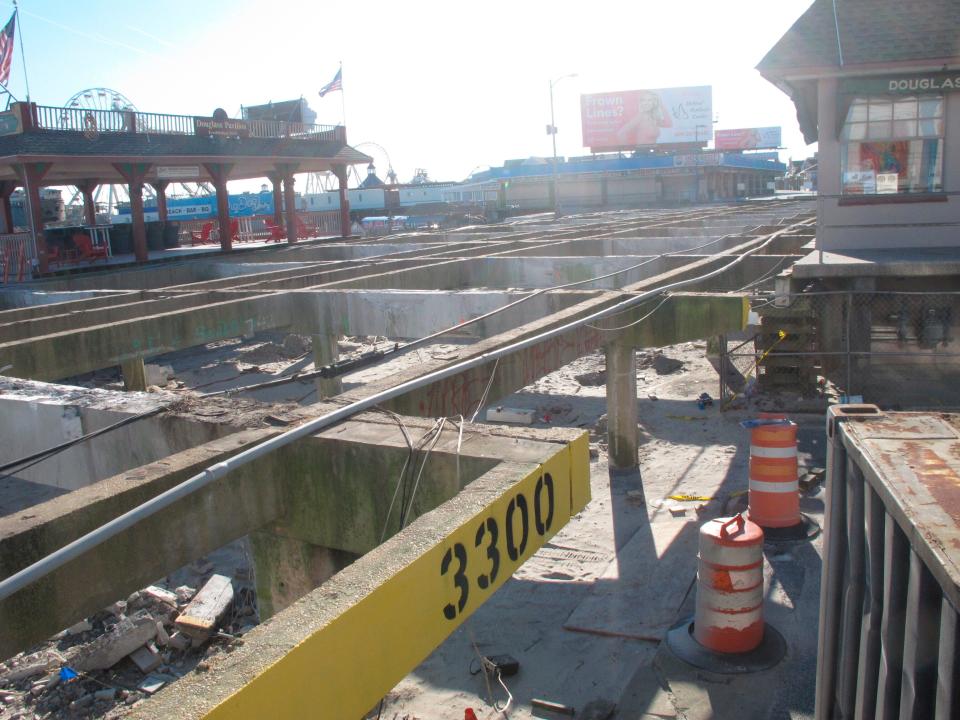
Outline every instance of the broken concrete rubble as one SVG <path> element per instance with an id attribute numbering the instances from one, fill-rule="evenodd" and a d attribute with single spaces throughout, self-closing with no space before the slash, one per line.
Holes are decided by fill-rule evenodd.
<path id="1" fill-rule="evenodd" d="M 146 614 L 130 618 L 124 618 L 114 627 L 112 631 L 101 636 L 89 644 L 84 646 L 67 658 L 69 666 L 80 671 L 88 671 L 108 669 L 156 636 L 156 622 Z"/>
<path id="2" fill-rule="evenodd" d="M 130 653 L 129 657 L 142 673 L 147 674 L 160 666 L 162 660 L 158 652 L 149 645 L 145 645 Z"/>

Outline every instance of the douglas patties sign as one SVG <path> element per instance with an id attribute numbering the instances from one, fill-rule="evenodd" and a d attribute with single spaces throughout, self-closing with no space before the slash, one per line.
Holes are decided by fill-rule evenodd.
<path id="1" fill-rule="evenodd" d="M 960 91 L 960 71 L 888 76 L 883 75 L 855 78 L 846 78 L 841 81 L 841 94 L 874 95 L 891 95 L 937 93 Z"/>

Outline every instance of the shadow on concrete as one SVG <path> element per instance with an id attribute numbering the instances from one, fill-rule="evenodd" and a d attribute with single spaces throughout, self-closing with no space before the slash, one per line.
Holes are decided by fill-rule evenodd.
<path id="1" fill-rule="evenodd" d="M 568 564 L 560 555 L 587 557 L 584 529 L 571 528 L 575 535 L 565 539 L 562 533 L 544 548 L 550 556 L 539 565 L 533 559 L 420 666 L 409 680 L 429 689 L 429 696 L 448 708 L 477 696 L 489 697 L 482 674 L 474 675 L 476 651 L 485 654 L 509 653 L 521 663 L 520 674 L 505 680 L 517 706 L 527 706 L 534 696 L 580 709 L 596 697 L 619 703 L 619 717 L 676 717 L 679 711 L 689 718 L 779 718 L 812 716 L 820 563 L 818 550 L 809 543 L 768 554 L 768 587 L 772 587 L 767 616 L 788 641 L 788 657 L 771 671 L 747 676 L 715 676 L 682 664 L 659 642 L 605 632 L 600 621 L 596 631 L 577 632 L 561 629 L 582 606 L 599 596 L 612 599 L 617 624 L 631 613 L 639 618 L 647 608 L 631 604 L 643 582 L 669 575 L 676 577 L 660 586 L 668 600 L 670 623 L 693 614 L 699 526 L 704 519 L 722 515 L 731 493 L 748 488 L 749 434 L 728 431 L 706 443 L 735 446 L 713 500 L 704 504 L 699 517 L 690 503 L 686 517 L 678 520 L 653 502 L 674 493 L 706 455 L 695 403 L 677 400 L 657 400 L 657 417 L 644 424 L 649 401 L 641 400 L 640 415 L 646 441 L 657 439 L 701 448 L 669 470 L 669 478 L 659 477 L 651 470 L 609 471 L 604 463 L 592 463 L 594 501 L 602 508 L 604 532 L 612 532 L 613 556 L 607 539 L 606 555 Z M 576 397 L 575 411 L 542 426 L 595 427 L 595 420 L 607 410 L 604 397 Z M 826 445 L 821 424 L 802 425 L 799 442 L 802 465 L 823 465 Z M 418 692 L 404 682 L 387 698 L 383 716 L 413 709 Z M 509 399 L 510 406 L 539 408 L 539 402 L 557 404 L 571 398 L 520 392 Z M 722 415 L 715 409 L 706 411 L 703 422 L 735 423 L 752 415 L 744 412 Z M 804 498 L 803 511 L 821 514 L 821 498 Z M 692 416 L 690 423 L 663 423 L 663 415 Z M 503 702 L 507 695 L 493 680 L 491 698 Z M 588 513 L 570 523 L 589 522 Z M 663 543 L 665 527 L 669 543 Z"/>
<path id="2" fill-rule="evenodd" d="M 22 479 L 13 475 L 0 476 L 0 517 L 17 513 L 61 495 L 66 494 L 69 490 Z"/>
<path id="3" fill-rule="evenodd" d="M 660 644 L 654 662 L 639 666 L 620 699 L 620 712 L 623 717 L 657 716 L 724 719 L 754 718 L 758 720 L 812 717 L 814 704 L 821 559 L 816 546 L 809 541 L 766 550 L 766 586 L 765 619 L 787 639 L 788 649 L 785 659 L 771 670 L 747 675 L 719 675 L 692 667 L 679 660 L 664 644 Z M 824 430 L 822 425 L 802 425 L 797 436 L 801 464 L 807 466 L 824 465 L 826 449 Z M 737 452 L 721 485 L 719 494 L 743 488 L 746 484 L 739 469 L 749 460 L 749 438 L 737 444 Z M 677 611 L 676 622 L 692 616 L 694 612 L 696 591 L 693 585 Z M 687 571 L 689 558 L 673 558 L 672 548 L 680 546 L 685 538 L 680 535 L 656 562 L 674 562 Z M 801 511 L 822 516 L 823 504 L 822 498 L 801 496 Z M 684 532 L 698 533 L 700 523 L 692 523 Z M 720 514 L 713 511 L 700 519 Z"/>

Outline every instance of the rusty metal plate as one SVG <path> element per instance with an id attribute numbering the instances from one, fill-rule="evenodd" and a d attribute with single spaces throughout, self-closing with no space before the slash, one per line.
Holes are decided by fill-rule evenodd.
<path id="1" fill-rule="evenodd" d="M 847 426 L 848 433 L 856 435 L 865 440 L 876 439 L 945 440 L 960 439 L 960 435 L 952 425 L 936 415 L 924 414 L 899 413 L 860 424 L 851 424 Z"/>

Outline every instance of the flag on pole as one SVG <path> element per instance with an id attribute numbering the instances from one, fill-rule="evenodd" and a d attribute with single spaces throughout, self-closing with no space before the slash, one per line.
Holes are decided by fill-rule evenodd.
<path id="1" fill-rule="evenodd" d="M 319 91 L 319 96 L 324 97 L 327 93 L 339 90 L 342 91 L 342 67 L 337 72 L 332 80 Z"/>
<path id="2" fill-rule="evenodd" d="M 0 85 L 6 86 L 9 82 L 12 60 L 14 53 L 14 39 L 15 33 L 16 11 L 4 27 L 0 36 Z"/>

